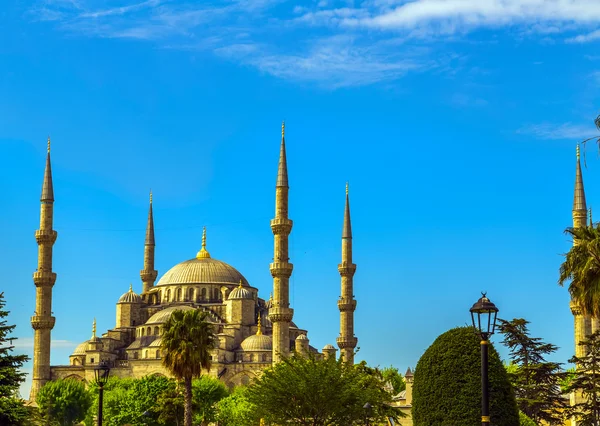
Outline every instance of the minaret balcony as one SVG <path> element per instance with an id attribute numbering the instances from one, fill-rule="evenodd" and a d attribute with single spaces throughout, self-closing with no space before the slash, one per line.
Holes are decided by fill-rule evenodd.
<path id="1" fill-rule="evenodd" d="M 357 301 L 352 299 L 353 300 L 349 300 L 341 298 L 337 302 L 339 310 L 342 312 L 354 311 L 356 309 Z"/>
<path id="2" fill-rule="evenodd" d="M 358 338 L 354 337 L 349 337 L 341 336 L 336 339 L 337 344 L 340 349 L 354 349 L 357 345 Z"/>
<path id="3" fill-rule="evenodd" d="M 145 269 L 140 271 L 140 276 L 142 281 L 144 282 L 148 282 L 148 281 L 152 282 L 156 280 L 158 274 L 156 270 L 145 270 Z"/>
<path id="4" fill-rule="evenodd" d="M 270 221 L 271 228 L 274 235 L 289 235 L 291 231 L 293 225 L 293 221 L 289 219 L 285 218 L 277 218 Z"/>
<path id="5" fill-rule="evenodd" d="M 269 310 L 268 317 L 272 323 L 281 322 L 291 322 L 293 315 L 293 309 L 284 307 L 273 306 Z"/>
<path id="6" fill-rule="evenodd" d="M 342 264 L 338 264 L 338 270 L 341 276 L 352 276 L 355 274 L 356 268 L 356 264 L 349 263 L 345 262 L 340 263 Z"/>
<path id="7" fill-rule="evenodd" d="M 288 278 L 291 276 L 293 269 L 293 264 L 286 262 L 275 262 L 270 264 L 270 272 L 273 277 Z"/>
<path id="8" fill-rule="evenodd" d="M 55 323 L 55 317 L 51 316 L 37 316 L 37 315 L 31 317 L 31 324 L 33 329 L 36 330 L 40 330 L 51 329 L 54 327 Z"/>
<path id="9" fill-rule="evenodd" d="M 578 304 L 575 301 L 571 300 L 569 305 L 572 313 L 572 315 L 577 316 L 582 315 L 582 311 Z"/>
<path id="10" fill-rule="evenodd" d="M 53 272 L 49 271 L 37 271 L 33 273 L 33 280 L 35 285 L 39 287 L 40 286 L 53 286 L 56 280 L 57 274 Z"/>
<path id="11" fill-rule="evenodd" d="M 54 244 L 57 238 L 57 231 L 53 230 L 36 230 L 35 233 L 35 237 L 38 244 L 42 244 L 47 243 Z"/>

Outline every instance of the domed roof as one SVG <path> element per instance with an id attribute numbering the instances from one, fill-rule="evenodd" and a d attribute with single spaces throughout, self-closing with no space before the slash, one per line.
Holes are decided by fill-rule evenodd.
<path id="1" fill-rule="evenodd" d="M 233 267 L 224 262 L 212 258 L 206 248 L 206 231 L 204 228 L 202 240 L 202 248 L 197 254 L 195 258 L 182 262 L 174 266 L 162 276 L 156 286 L 176 284 L 230 284 L 237 285 L 241 281 L 243 286 L 249 286 L 247 281 L 240 272 Z"/>
<path id="2" fill-rule="evenodd" d="M 117 303 L 141 303 L 142 301 L 141 297 L 132 290 L 132 286 L 130 283 L 130 287 L 128 292 L 123 294 L 119 299 Z"/>
<path id="3" fill-rule="evenodd" d="M 330 344 L 326 344 L 323 348 L 323 350 L 336 350 L 334 346 Z"/>
<path id="4" fill-rule="evenodd" d="M 79 355 L 85 355 L 86 353 L 88 341 L 85 341 L 77 346 L 74 351 L 73 350 L 72 356 Z"/>
<path id="5" fill-rule="evenodd" d="M 272 350 L 272 337 L 260 334 L 257 334 L 247 337 L 241 344 L 242 349 L 245 351 L 268 351 Z"/>
<path id="6" fill-rule="evenodd" d="M 146 323 L 147 324 L 162 324 L 166 322 L 174 311 L 179 310 L 187 311 L 188 310 L 194 310 L 195 308 L 185 305 L 181 305 L 175 306 L 168 307 L 157 312 L 150 317 Z"/>
<path id="7" fill-rule="evenodd" d="M 234 289 L 233 289 L 229 295 L 228 299 L 232 300 L 237 299 L 254 299 L 253 295 L 251 291 L 243 287 L 242 286 L 242 281 L 240 281 L 240 285 Z"/>
<path id="8" fill-rule="evenodd" d="M 298 340 L 308 340 L 307 336 L 305 334 L 301 334 L 295 339 Z"/>

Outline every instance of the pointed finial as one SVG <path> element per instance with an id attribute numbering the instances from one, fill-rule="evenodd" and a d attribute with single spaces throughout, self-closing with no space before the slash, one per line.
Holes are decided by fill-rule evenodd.
<path id="1" fill-rule="evenodd" d="M 47 139 L 47 152 L 50 153 L 51 144 L 51 140 L 49 135 Z"/>
<path id="2" fill-rule="evenodd" d="M 149 201 L 151 205 L 153 201 L 153 194 L 151 189 L 150 188 Z"/>
<path id="3" fill-rule="evenodd" d="M 256 336 L 257 335 L 262 335 L 261 318 L 260 314 L 258 317 L 257 330 Z"/>
<path id="4" fill-rule="evenodd" d="M 197 259 L 207 258 L 211 258 L 209 253 L 206 249 L 206 228 L 204 225 L 203 229 L 202 242 L 202 246 L 201 250 L 197 253 Z"/>
<path id="5" fill-rule="evenodd" d="M 349 193 L 349 184 L 350 183 L 346 182 L 346 195 L 350 194 Z"/>
<path id="6" fill-rule="evenodd" d="M 239 286 L 239 288 L 242 288 L 243 287 L 242 280 L 243 279 L 240 279 Z"/>
<path id="7" fill-rule="evenodd" d="M 286 137 L 285 136 L 285 121 L 282 121 L 282 138 Z"/>
<path id="8" fill-rule="evenodd" d="M 578 143 L 576 146 L 576 155 L 578 161 L 580 158 L 580 147 Z"/>
<path id="9" fill-rule="evenodd" d="M 92 334 L 93 332 L 92 338 L 95 338 L 96 336 L 96 318 L 94 318 L 93 321 Z"/>
<path id="10" fill-rule="evenodd" d="M 272 301 L 273 299 L 273 294 L 271 291 L 270 294 L 269 300 Z"/>
<path id="11" fill-rule="evenodd" d="M 133 292 L 132 287 L 132 283 L 130 283 L 129 290 L 129 292 Z"/>

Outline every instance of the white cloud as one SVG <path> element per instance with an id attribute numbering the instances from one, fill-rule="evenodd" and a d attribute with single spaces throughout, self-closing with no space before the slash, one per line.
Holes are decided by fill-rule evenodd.
<path id="1" fill-rule="evenodd" d="M 565 41 L 572 43 L 585 43 L 593 41 L 600 39 L 600 30 L 596 30 L 586 34 L 584 34 L 569 38 Z"/>
<path id="2" fill-rule="evenodd" d="M 552 140 L 557 140 L 566 139 L 578 141 L 592 137 L 599 132 L 591 125 L 579 125 L 568 122 L 561 124 L 544 123 L 528 125 L 516 131 L 520 134 L 531 135 L 539 139 Z"/>
<path id="3" fill-rule="evenodd" d="M 19 338 L 13 340 L 12 344 L 14 348 L 20 350 L 29 349 L 33 349 L 34 343 L 33 338 Z M 77 345 L 77 343 L 66 340 L 51 340 L 51 349 L 60 348 L 75 348 Z"/>

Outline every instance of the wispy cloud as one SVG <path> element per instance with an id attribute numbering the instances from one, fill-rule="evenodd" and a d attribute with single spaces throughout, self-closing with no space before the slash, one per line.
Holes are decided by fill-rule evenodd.
<path id="1" fill-rule="evenodd" d="M 528 125 L 518 130 L 517 133 L 532 136 L 539 139 L 552 140 L 559 140 L 563 139 L 574 140 L 583 140 L 594 136 L 594 135 L 599 133 L 592 125 L 581 125 L 568 122 L 561 124 L 544 123 Z"/>
<path id="2" fill-rule="evenodd" d="M 33 349 L 34 342 L 32 338 L 21 338 L 13 340 L 13 344 L 14 348 L 20 350 L 29 349 Z M 66 340 L 51 340 L 51 348 L 75 348 L 77 345 L 77 343 Z"/>
<path id="3" fill-rule="evenodd" d="M 600 30 L 596 30 L 589 33 L 585 34 L 578 35 L 574 37 L 569 38 L 565 41 L 572 43 L 585 43 L 593 41 L 600 39 Z"/>

